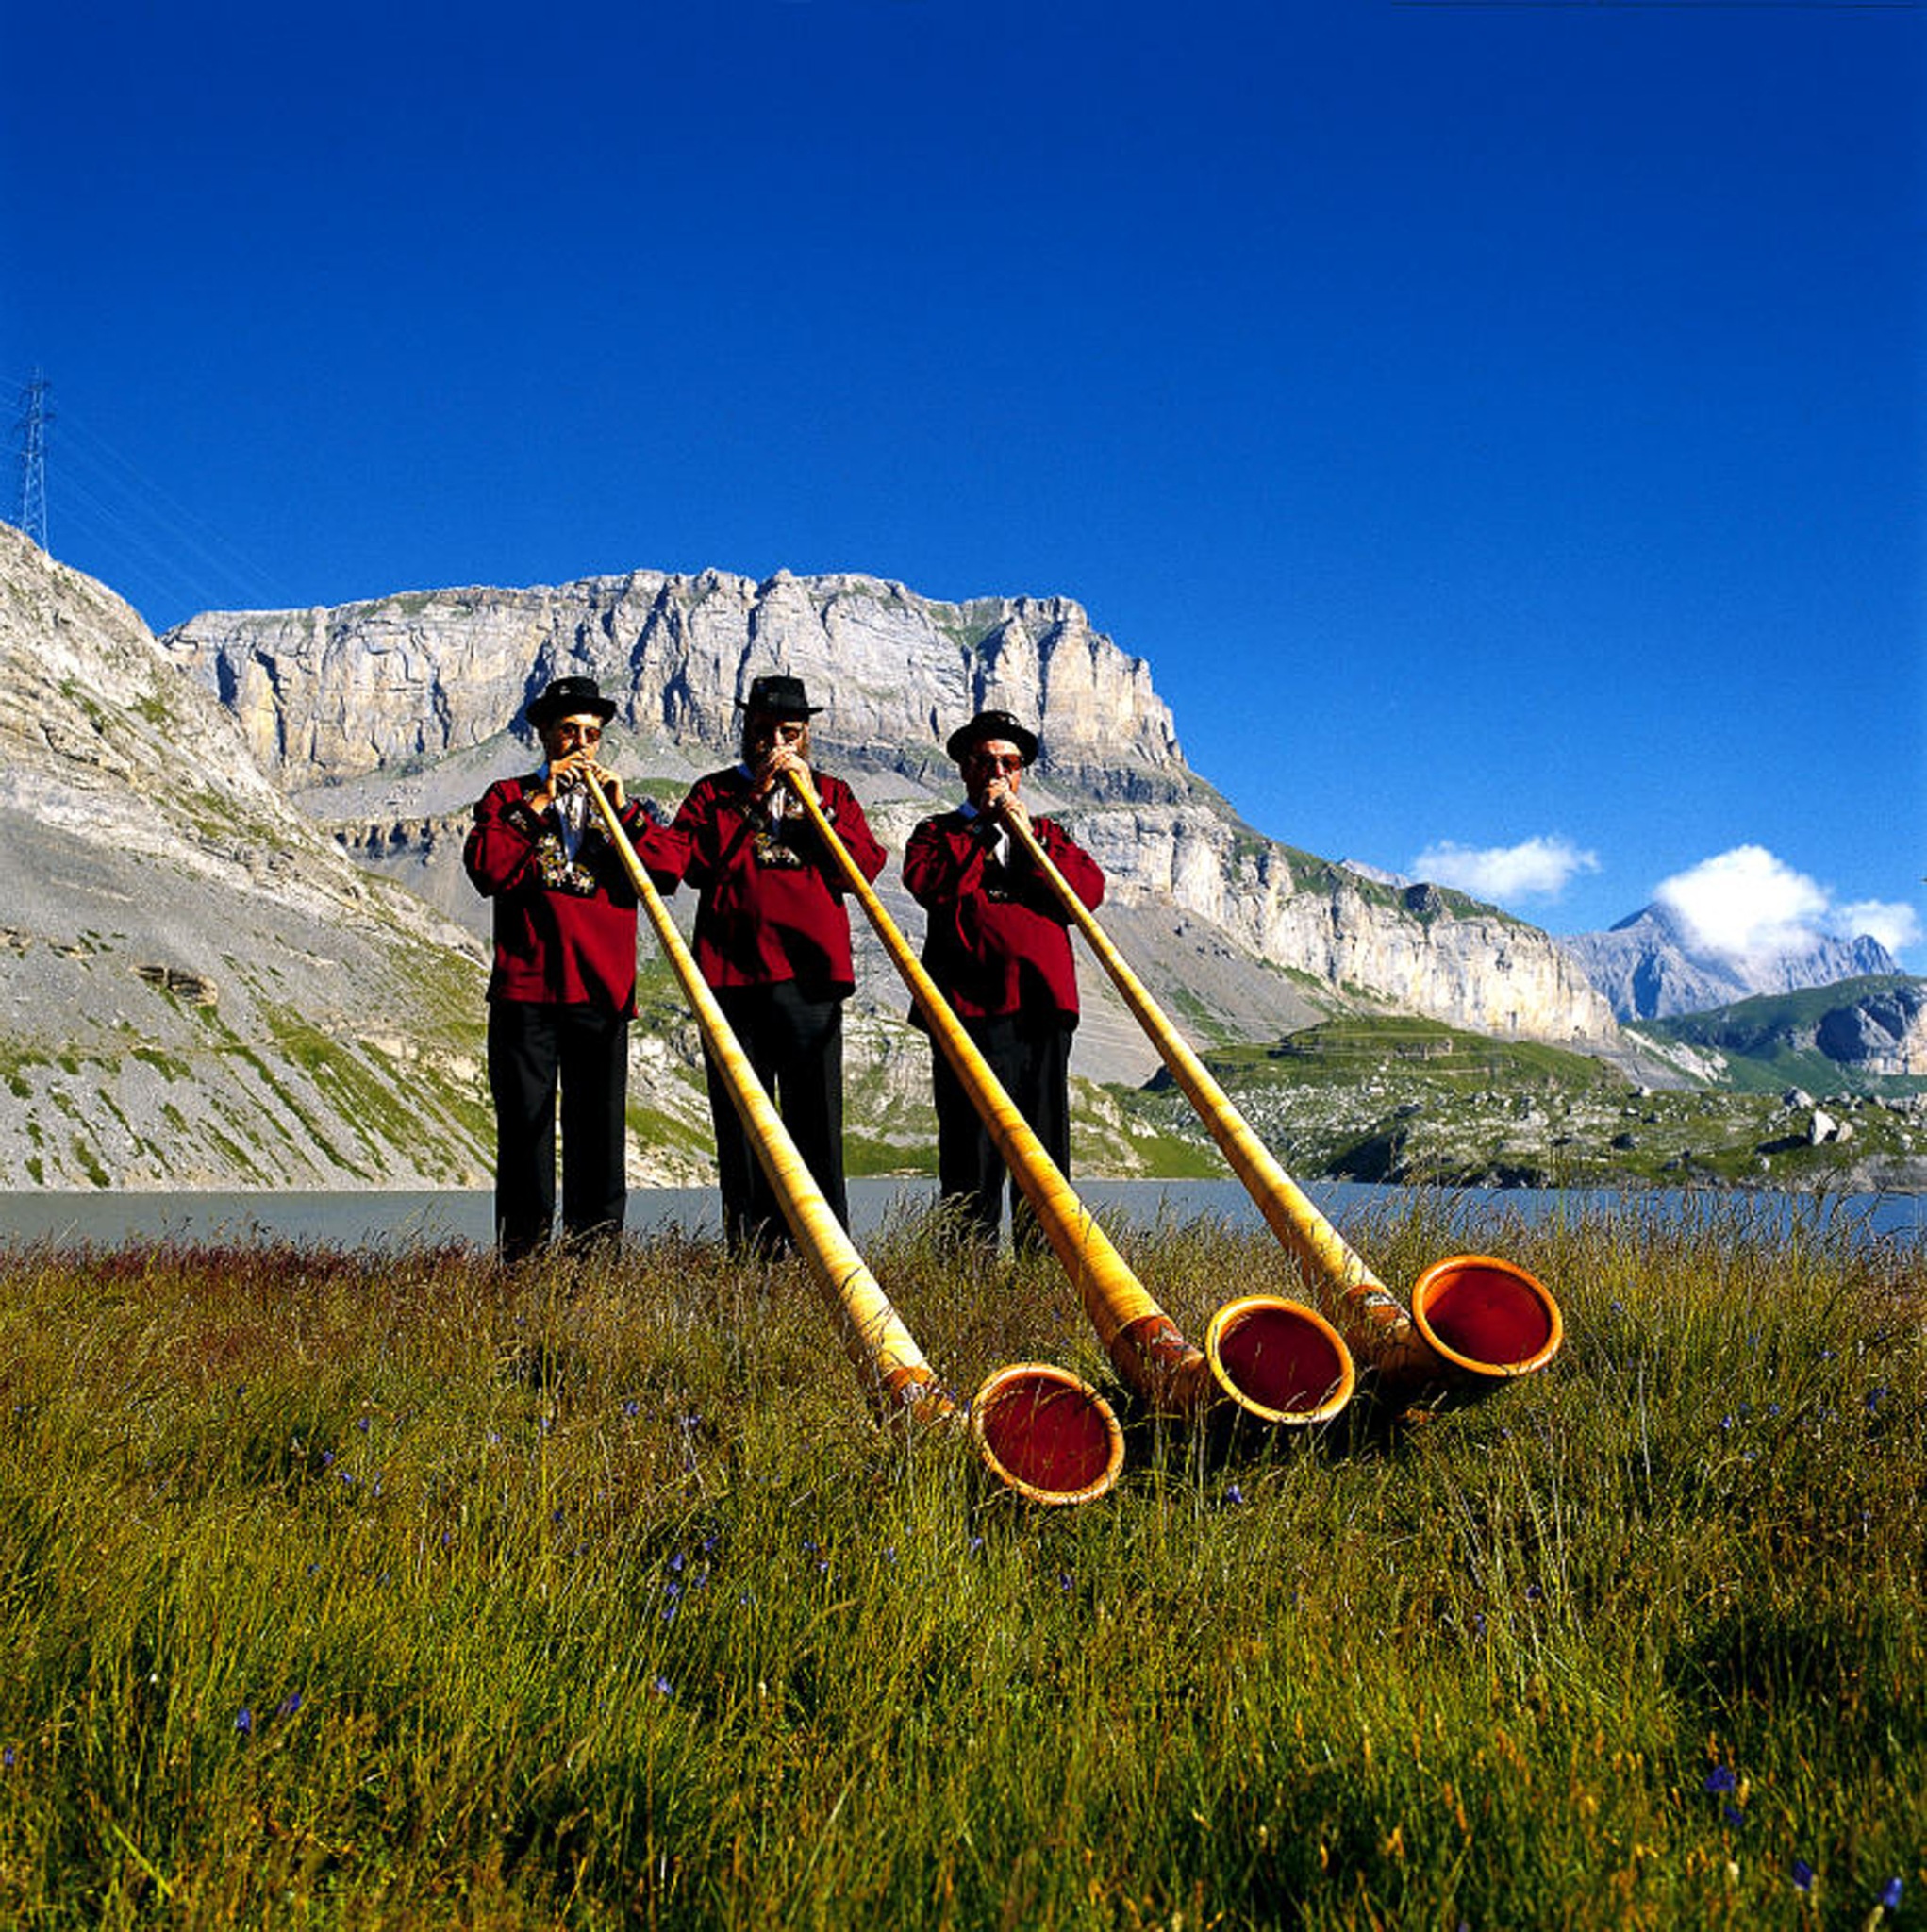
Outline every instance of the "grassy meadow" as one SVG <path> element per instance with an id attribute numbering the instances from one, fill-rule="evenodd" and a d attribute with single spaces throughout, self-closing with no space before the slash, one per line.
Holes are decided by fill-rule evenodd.
<path id="1" fill-rule="evenodd" d="M 1102 1503 L 1040 1513 L 989 1492 L 951 1436 L 883 1437 L 801 1264 L 740 1271 L 710 1244 L 640 1229 L 620 1256 L 505 1273 L 469 1249 L 171 1246 L 0 1250 L 0 1925 L 25 1927 L 1857 1927 L 1927 1922 L 1927 1257 L 1917 1247 L 1710 1199 L 1699 1219 L 1481 1224 L 1472 1241 L 1531 1268 L 1562 1300 L 1568 1344 L 1544 1374 L 1473 1408 L 1400 1424 L 1359 1403 L 1321 1437 L 1242 1440 L 1129 1416 L 1126 1475 Z M 867 1257 L 928 1355 L 963 1391 L 1002 1362 L 1039 1357 L 1077 1369 L 1128 1408 L 1052 1263 L 962 1272 L 926 1224 L 902 1223 Z M 1120 1247 L 1192 1338 L 1233 1294 L 1295 1288 L 1269 1238 L 1205 1223 L 1121 1229 Z M 1394 1287 L 1452 1248 L 1445 1201 L 1345 1231 Z"/>

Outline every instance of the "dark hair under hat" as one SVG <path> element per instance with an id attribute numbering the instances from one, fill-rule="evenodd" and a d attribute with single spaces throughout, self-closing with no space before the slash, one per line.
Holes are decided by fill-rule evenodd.
<path id="1" fill-rule="evenodd" d="M 1038 748 L 1038 739 L 1006 711 L 992 709 L 980 712 L 968 724 L 952 734 L 946 742 L 946 752 L 960 765 L 979 743 L 993 739 L 1005 740 L 1015 745 L 1026 766 L 1035 761 Z"/>
<path id="2" fill-rule="evenodd" d="M 540 696 L 528 705 L 525 715 L 530 724 L 540 731 L 561 718 L 592 713 L 606 722 L 616 713 L 617 704 L 601 693 L 597 681 L 593 677 L 572 675 L 554 679 Z"/>
<path id="3" fill-rule="evenodd" d="M 822 709 L 808 703 L 804 684 L 799 678 L 785 675 L 765 675 L 753 679 L 746 698 L 738 700 L 739 708 L 748 711 L 758 711 L 779 721 L 806 720 Z"/>

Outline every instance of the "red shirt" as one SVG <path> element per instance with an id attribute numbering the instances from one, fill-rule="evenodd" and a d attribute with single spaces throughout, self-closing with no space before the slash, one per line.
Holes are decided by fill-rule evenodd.
<path id="1" fill-rule="evenodd" d="M 1070 916 L 1048 881 L 1013 844 L 1006 864 L 994 858 L 995 821 L 958 809 L 920 823 L 909 838 L 903 867 L 905 887 L 929 916 L 922 962 L 961 1019 L 1054 1012 L 1074 1024 L 1080 1008 L 1069 929 Z M 1053 820 L 1037 817 L 1030 825 L 1039 843 L 1085 907 L 1093 910 L 1103 900 L 1105 880 L 1096 862 Z"/>
<path id="2" fill-rule="evenodd" d="M 813 997 L 845 997 L 855 991 L 849 920 L 839 874 L 795 799 L 788 799 L 781 814 L 769 809 L 779 791 L 757 807 L 747 772 L 739 765 L 698 779 L 675 816 L 673 830 L 685 845 L 683 879 L 699 892 L 693 951 L 706 982 L 713 988 L 759 986 L 791 979 Z M 831 775 L 811 774 L 824 813 L 867 881 L 876 878 L 887 859 L 849 786 Z"/>
<path id="3" fill-rule="evenodd" d="M 590 815 L 573 859 L 569 858 L 555 813 L 536 814 L 525 801 L 541 780 L 533 777 L 498 780 L 476 805 L 462 858 L 475 889 L 492 901 L 493 965 L 488 991 L 490 1000 L 587 1005 L 634 1017 L 638 895 L 598 817 Z M 628 800 L 617 816 L 658 884 L 669 891 L 680 870 L 681 848 L 673 832 L 652 824 L 636 801 Z"/>

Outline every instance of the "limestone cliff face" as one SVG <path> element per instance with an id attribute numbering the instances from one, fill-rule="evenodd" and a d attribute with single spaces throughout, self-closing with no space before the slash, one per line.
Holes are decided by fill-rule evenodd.
<path id="1" fill-rule="evenodd" d="M 686 577 L 641 572 L 551 589 L 440 591 L 307 612 L 206 613 L 165 636 L 161 647 L 233 709 L 257 762 L 292 791 L 460 750 L 499 734 L 553 676 L 594 675 L 622 706 L 621 720 L 636 737 L 733 749 L 740 720 L 735 706 L 756 675 L 779 671 L 801 676 L 824 709 L 820 737 L 893 765 L 909 752 L 939 760 L 942 738 L 977 708 L 994 705 L 1040 721 L 1052 768 L 1098 791 L 1182 779 L 1182 760 L 1169 710 L 1153 691 L 1149 668 L 1091 629 L 1083 609 L 1069 599 L 983 599 L 963 606 L 922 600 L 897 585 L 856 575 L 800 579 L 783 572 L 762 584 L 714 571 Z"/>
<path id="2" fill-rule="evenodd" d="M 1819 1050 L 1838 1062 L 1879 1075 L 1917 1075 L 1927 1072 L 1927 982 L 1910 979 L 1868 993 L 1858 1000 L 1826 1013 L 1817 1024 L 1815 1043 Z"/>
<path id="3" fill-rule="evenodd" d="M 1581 1043 L 1606 1041 L 1617 1031 L 1609 1008 L 1575 962 L 1542 932 L 1462 896 L 1424 885 L 1403 890 L 1380 886 L 1354 872 L 1259 838 L 1225 818 L 1191 807 L 1080 814 L 1079 830 L 1116 882 L 1112 895 L 1138 904 L 1160 899 L 1211 922 L 1260 959 L 1337 988 L 1364 990 L 1387 1003 L 1492 1034 Z"/>
<path id="4" fill-rule="evenodd" d="M 991 598 L 942 604 L 870 575 L 681 576 L 640 572 L 550 589 L 441 591 L 307 612 L 203 614 L 160 641 L 174 660 L 223 697 L 262 768 L 321 815 L 357 820 L 356 844 L 376 838 L 390 858 L 407 846 L 405 803 L 389 781 L 401 771 L 457 765 L 520 718 L 528 699 L 557 675 L 591 674 L 619 704 L 630 769 L 673 776 L 735 751 L 739 701 L 757 674 L 798 675 L 824 709 L 814 728 L 819 750 L 847 771 L 868 803 L 955 791 L 942 740 L 975 709 L 993 705 L 1038 723 L 1043 749 L 1034 786 L 1040 805 L 1067 812 L 1111 874 L 1113 901 L 1168 919 L 1209 922 L 1247 963 L 1255 983 L 1283 969 L 1344 1003 L 1361 996 L 1482 1030 L 1564 1041 L 1610 1040 L 1617 1031 L 1607 1004 L 1548 936 L 1454 893 L 1391 888 L 1260 838 L 1185 762 L 1170 710 L 1154 690 L 1149 665 L 1095 630 L 1069 598 Z M 374 824 L 372 790 L 390 798 L 397 816 L 386 833 Z M 1246 1028 L 1254 1007 L 1220 974 L 1227 1005 Z"/>

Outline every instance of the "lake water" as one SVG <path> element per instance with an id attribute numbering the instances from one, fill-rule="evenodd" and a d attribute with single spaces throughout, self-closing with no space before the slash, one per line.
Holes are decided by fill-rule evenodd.
<path id="1" fill-rule="evenodd" d="M 279 1239 L 344 1246 L 490 1241 L 492 1199 L 484 1190 L 432 1192 L 0 1192 L 0 1242 L 112 1245 L 131 1239 L 248 1241 Z M 1917 1195 L 1813 1197 L 1718 1191 L 1633 1193 L 1601 1191 L 1466 1190 L 1445 1197 L 1442 1205 L 1470 1230 L 1503 1216 L 1528 1222 L 1623 1212 L 1688 1217 L 1753 1211 L 1784 1222 L 1802 1216 L 1844 1217 L 1868 1236 L 1927 1240 L 1927 1197 Z M 1263 1225 L 1257 1210 L 1237 1181 L 1089 1181 L 1076 1183 L 1083 1201 L 1108 1224 L 1210 1218 L 1237 1226 Z M 713 1188 L 632 1191 L 627 1223 L 632 1233 L 671 1226 L 699 1236 L 720 1236 L 720 1214 Z M 852 1236 L 860 1243 L 895 1217 L 916 1215 L 936 1203 L 934 1180 L 874 1179 L 851 1182 Z M 1321 1182 L 1304 1190 L 1321 1210 L 1342 1227 L 1367 1215 L 1398 1215 L 1416 1203 L 1412 1190 Z"/>

